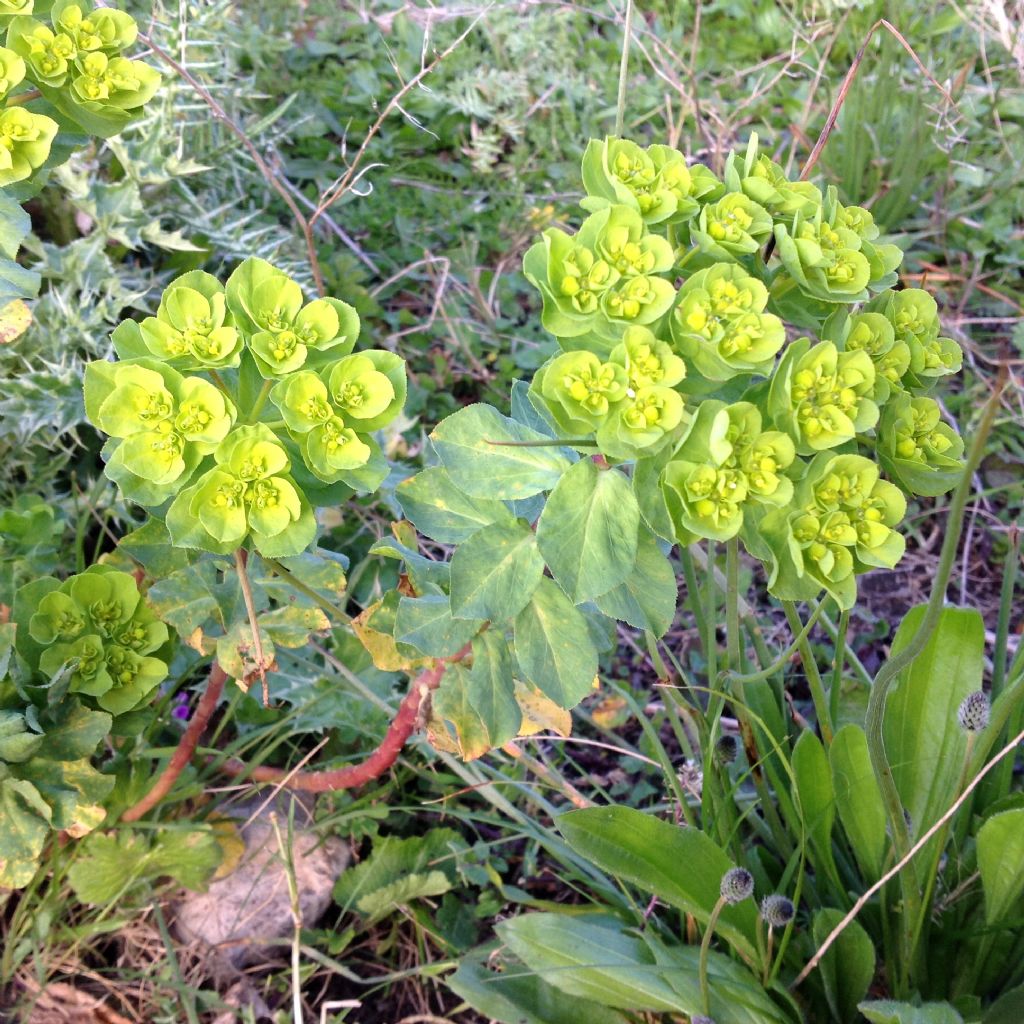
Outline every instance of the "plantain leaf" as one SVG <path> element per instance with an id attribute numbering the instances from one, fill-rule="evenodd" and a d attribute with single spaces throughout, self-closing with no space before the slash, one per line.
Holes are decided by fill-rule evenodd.
<path id="1" fill-rule="evenodd" d="M 879 787 L 871 765 L 865 733 L 861 727 L 849 723 L 836 733 L 828 753 L 837 813 L 864 875 L 873 880 L 881 875 L 887 841 L 885 812 Z"/>

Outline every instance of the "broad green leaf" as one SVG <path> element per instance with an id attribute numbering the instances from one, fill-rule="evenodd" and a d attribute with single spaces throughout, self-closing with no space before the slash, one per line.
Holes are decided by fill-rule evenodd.
<path id="1" fill-rule="evenodd" d="M 181 548 L 172 547 L 169 533 L 164 523 L 157 518 L 150 518 L 144 525 L 121 538 L 117 547 L 142 565 L 148 575 L 158 580 L 168 577 L 171 573 L 184 568 L 196 560 L 196 552 Z"/>
<path id="2" fill-rule="evenodd" d="M 370 857 L 357 866 L 344 871 L 335 886 L 334 899 L 345 909 L 356 909 L 372 921 L 379 920 L 396 907 L 417 898 L 441 894 L 450 889 L 457 879 L 457 857 L 467 848 L 464 839 L 451 829 L 437 828 L 418 836 L 404 839 L 392 836 L 376 840 Z"/>
<path id="3" fill-rule="evenodd" d="M 95 904 L 108 904 L 127 890 L 163 877 L 173 878 L 184 887 L 195 890 L 203 889 L 221 862 L 222 849 L 212 831 L 201 829 L 170 829 L 159 833 L 147 834 L 123 830 L 108 834 L 97 833 L 84 840 L 68 873 L 71 887 L 80 901 Z"/>
<path id="4" fill-rule="evenodd" d="M 875 953 L 872 941 L 858 922 L 851 921 L 822 958 L 819 967 L 829 1005 L 835 1018 L 843 1024 L 856 1021 L 859 1004 L 867 993 L 875 972 Z M 813 918 L 812 933 L 815 945 L 819 946 L 844 915 L 841 911 L 832 908 L 819 911 Z"/>
<path id="5" fill-rule="evenodd" d="M 1019 1024 L 1024 1018 L 1024 986 L 1019 986 L 1007 992 L 993 1003 L 984 1016 L 982 1024 Z"/>
<path id="6" fill-rule="evenodd" d="M 241 598 L 241 590 L 233 573 L 228 573 L 224 581 L 218 579 L 218 570 L 213 561 L 204 560 L 174 572 L 153 584 L 146 597 L 157 616 L 174 628 L 184 640 L 190 639 L 197 629 L 204 631 L 208 623 L 216 624 L 222 631 L 230 625 Z"/>
<path id="7" fill-rule="evenodd" d="M 472 667 L 468 669 L 462 664 L 449 666 L 432 698 L 432 709 L 435 714 L 450 723 L 456 731 L 460 755 L 467 760 L 471 760 L 509 741 L 518 734 L 523 716 L 516 698 L 510 653 L 504 636 L 490 629 L 474 638 Z"/>
<path id="8" fill-rule="evenodd" d="M 514 627 L 514 648 L 519 667 L 525 678 L 563 708 L 572 708 L 590 691 L 599 666 L 597 652 L 589 636 L 586 620 L 553 581 L 544 577 L 529 603 L 516 617 Z"/>
<path id="9" fill-rule="evenodd" d="M 274 644 L 290 648 L 297 648 L 306 644 L 312 633 L 328 630 L 331 624 L 325 613 L 319 607 L 306 604 L 292 603 L 263 614 L 259 617 L 260 629 L 267 632 Z"/>
<path id="10" fill-rule="evenodd" d="M 698 948 L 691 946 L 669 948 L 659 945 L 655 951 L 644 938 L 627 933 L 625 924 L 610 918 L 532 912 L 497 925 L 498 934 L 517 957 L 546 982 L 568 994 L 623 1010 L 683 1013 L 692 1016 L 703 1012 L 698 980 Z M 786 1024 L 786 1019 L 745 969 L 718 952 L 710 952 L 708 968 L 712 1015 L 717 1024 Z"/>
<path id="11" fill-rule="evenodd" d="M 885 812 L 879 787 L 871 765 L 865 733 L 862 728 L 852 723 L 839 729 L 828 752 L 837 813 L 863 873 L 869 878 L 876 879 L 881 875 L 887 841 Z"/>
<path id="12" fill-rule="evenodd" d="M 957 725 L 957 708 L 967 694 L 981 688 L 985 624 L 975 609 L 944 607 L 937 626 L 921 654 L 897 679 L 886 703 L 884 736 L 886 751 L 900 797 L 910 815 L 912 832 L 919 836 L 944 813 L 956 798 L 966 750 L 966 735 Z M 892 646 L 893 656 L 906 646 L 918 630 L 925 608 L 919 605 L 908 612 L 899 627 Z"/>
<path id="13" fill-rule="evenodd" d="M 400 601 L 395 621 L 395 640 L 432 657 L 447 657 L 455 654 L 477 634 L 484 623 L 479 619 L 456 619 L 452 617 L 448 597 L 444 595 L 428 595 L 418 598 L 403 597 Z"/>
<path id="14" fill-rule="evenodd" d="M 260 644 L 258 651 L 254 639 L 254 633 L 248 621 L 243 618 L 234 622 L 225 634 L 217 638 L 215 647 L 217 661 L 223 671 L 233 678 L 241 680 L 270 669 L 275 659 L 275 645 L 269 633 L 260 625 L 258 629 Z"/>
<path id="15" fill-rule="evenodd" d="M 920 1006 L 887 1000 L 863 1001 L 859 1006 L 860 1012 L 873 1024 L 964 1024 L 962 1016 L 949 1003 L 926 1003 Z"/>
<path id="16" fill-rule="evenodd" d="M 0 255 L 12 260 L 15 258 L 22 242 L 31 230 L 31 217 L 17 202 L 8 195 L 0 192 Z"/>
<path id="17" fill-rule="evenodd" d="M 796 781 L 796 788 L 806 827 L 820 857 L 830 862 L 831 856 L 831 834 L 835 813 L 835 802 L 828 759 L 821 741 L 809 730 L 804 730 L 795 745 L 792 756 L 792 766 Z"/>
<path id="18" fill-rule="evenodd" d="M 9 259 L 0 257 L 0 306 L 21 298 L 34 298 L 38 293 L 41 279 L 39 273 L 28 269 Z"/>
<path id="19" fill-rule="evenodd" d="M 520 499 L 552 488 L 571 463 L 545 435 L 504 416 L 491 406 L 476 404 L 458 411 L 441 422 L 431 435 L 435 450 L 451 477 L 464 492 L 474 497 L 505 500 Z M 538 446 L 524 446 L 521 442 L 543 442 Z"/>
<path id="20" fill-rule="evenodd" d="M 721 880 L 725 873 L 735 866 L 726 853 L 703 832 L 695 828 L 680 828 L 644 812 L 624 806 L 582 809 L 561 815 L 557 820 L 558 827 L 572 848 L 612 875 L 628 881 L 657 896 L 660 900 L 693 915 L 701 923 L 706 923 L 719 897 Z M 756 906 L 753 900 L 723 908 L 717 927 L 718 933 L 748 956 L 755 957 Z"/>
<path id="21" fill-rule="evenodd" d="M 638 544 L 636 564 L 628 577 L 620 584 L 596 598 L 596 603 L 602 612 L 639 629 L 648 630 L 659 637 L 666 633 L 674 620 L 678 593 L 675 574 L 671 562 L 661 551 L 653 535 L 646 531 L 641 531 Z"/>
<path id="22" fill-rule="evenodd" d="M 977 859 L 984 890 L 987 923 L 991 924 L 1012 914 L 1024 891 L 1024 808 L 1017 808 L 992 815 L 982 825 L 977 834 Z"/>
<path id="23" fill-rule="evenodd" d="M 483 527 L 496 523 L 513 524 L 514 518 L 502 501 L 480 497 L 473 497 L 463 492 L 442 466 L 426 469 L 399 484 L 394 492 L 407 518 L 420 533 L 438 542 L 456 544 L 466 540 Z"/>
<path id="24" fill-rule="evenodd" d="M 485 527 L 458 546 L 451 560 L 451 611 L 456 618 L 472 618 L 500 622 L 514 618 L 530 601 L 544 573 L 544 561 L 538 550 L 536 537 L 531 529 L 519 520 L 508 524 L 499 524 Z"/>
<path id="25" fill-rule="evenodd" d="M 0 781 L 0 888 L 22 888 L 30 882 L 38 867 L 38 859 L 50 829 L 51 811 L 30 781 L 7 777 Z"/>
<path id="26" fill-rule="evenodd" d="M 520 970 L 514 965 L 507 965 L 502 973 L 488 969 L 486 955 L 470 954 L 460 960 L 458 970 L 445 979 L 446 985 L 487 1020 L 508 1024 L 627 1024 L 627 1018 L 615 1010 L 565 994 L 536 975 Z"/>
<path id="27" fill-rule="evenodd" d="M 589 458 L 577 463 L 563 475 L 551 493 L 537 526 L 537 542 L 540 552 L 556 580 L 575 605 L 593 599 L 619 585 L 628 577 L 636 563 L 640 516 L 636 499 L 625 476 L 617 470 L 602 470 Z"/>

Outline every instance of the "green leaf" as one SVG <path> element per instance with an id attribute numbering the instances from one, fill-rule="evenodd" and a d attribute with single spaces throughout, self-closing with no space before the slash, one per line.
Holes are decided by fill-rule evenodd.
<path id="1" fill-rule="evenodd" d="M 571 603 L 554 581 L 544 577 L 529 603 L 516 617 L 514 627 L 514 648 L 520 670 L 526 678 L 561 707 L 572 708 L 590 692 L 598 667 L 597 651 L 589 637 L 586 619 Z"/>
<path id="2" fill-rule="evenodd" d="M 8 777 L 0 781 L 0 888 L 22 888 L 30 882 L 38 867 L 38 859 L 50 829 L 51 811 L 32 784 L 25 780 Z"/>
<path id="3" fill-rule="evenodd" d="M 858 1005 L 867 992 L 875 974 L 875 950 L 870 938 L 855 919 L 849 923 L 821 960 L 819 968 L 832 1014 L 843 1024 L 857 1020 Z M 829 908 L 819 911 L 813 919 L 812 932 L 815 945 L 819 946 L 844 916 L 841 911 Z"/>
<path id="4" fill-rule="evenodd" d="M 637 501 L 625 476 L 617 470 L 601 470 L 588 458 L 577 463 L 563 475 L 550 495 L 537 527 L 537 541 L 539 549 L 556 580 L 575 605 L 603 594 L 622 583 L 631 573 L 636 562 L 640 516 Z"/>
<path id="5" fill-rule="evenodd" d="M 886 702 L 884 738 L 886 750 L 900 798 L 910 815 L 912 832 L 919 836 L 944 813 L 956 798 L 966 750 L 966 734 L 957 725 L 957 709 L 966 695 L 981 688 L 985 624 L 975 609 L 947 607 L 942 610 L 940 620 L 923 651 L 898 678 Z M 892 645 L 892 657 L 905 647 L 917 631 L 925 610 L 923 605 L 911 609 L 900 624 Z"/>
<path id="6" fill-rule="evenodd" d="M 990 925 L 1012 913 L 1024 892 L 1024 808 L 1015 808 L 991 816 L 982 825 L 977 834 L 977 858 L 985 895 L 986 919 Z"/>
<path id="7" fill-rule="evenodd" d="M 837 813 L 863 873 L 871 879 L 877 879 L 881 874 L 887 841 L 885 812 L 879 787 L 871 765 L 865 733 L 861 727 L 849 723 L 836 733 L 828 753 Z"/>
<path id="8" fill-rule="evenodd" d="M 436 828 L 420 836 L 403 839 L 391 836 L 376 841 L 371 856 L 359 865 L 344 872 L 335 886 L 334 899 L 344 908 L 355 908 L 368 919 L 368 924 L 381 919 L 396 907 L 418 898 L 442 894 L 450 889 L 457 879 L 457 859 L 467 848 L 463 839 L 451 829 Z"/>
<path id="9" fill-rule="evenodd" d="M 596 604 L 605 614 L 625 622 L 638 629 L 648 630 L 658 637 L 666 633 L 674 620 L 678 593 L 674 569 L 669 559 L 662 553 L 654 536 L 646 530 L 642 530 L 639 537 L 636 564 L 627 578 L 620 584 L 596 598 Z"/>
<path id="10" fill-rule="evenodd" d="M 821 741 L 809 730 L 804 730 L 795 745 L 792 756 L 792 766 L 796 781 L 796 787 L 806 827 L 820 857 L 829 863 L 831 858 L 831 834 L 835 813 L 835 802 L 828 759 Z"/>
<path id="11" fill-rule="evenodd" d="M 1019 986 L 1005 993 L 990 1006 L 983 1019 L 982 1024 L 1019 1024 L 1024 1018 L 1024 986 Z"/>
<path id="12" fill-rule="evenodd" d="M 164 877 L 171 877 L 184 887 L 195 890 L 202 890 L 222 860 L 222 848 L 211 831 L 199 829 L 168 829 L 150 836 L 125 829 L 112 833 L 96 833 L 84 840 L 68 873 L 69 882 L 78 899 L 84 902 L 101 905 L 112 902 L 128 890 Z"/>
<path id="13" fill-rule="evenodd" d="M 860 1012 L 873 1024 L 964 1024 L 962 1016 L 948 1003 L 927 1003 L 919 1006 L 887 1000 L 862 1002 L 859 1007 Z"/>
<path id="14" fill-rule="evenodd" d="M 427 595 L 419 598 L 401 597 L 397 611 L 394 634 L 397 641 L 414 647 L 417 651 L 432 657 L 448 657 L 454 655 L 478 633 L 484 624 L 482 620 L 452 618 L 449 601 L 447 595 Z"/>
<path id="15" fill-rule="evenodd" d="M 544 573 L 544 561 L 537 549 L 537 538 L 529 527 L 520 521 L 484 527 L 457 548 L 451 560 L 451 611 L 456 618 L 474 618 L 500 622 L 514 618 L 530 601 Z"/>
<path id="16" fill-rule="evenodd" d="M 0 256 L 10 260 L 14 260 L 22 243 L 31 230 L 31 219 L 28 213 L 15 201 L 8 195 L 0 192 Z"/>
<path id="17" fill-rule="evenodd" d="M 703 1012 L 698 981 L 698 948 L 654 946 L 643 938 L 627 933 L 624 923 L 609 918 L 533 912 L 497 925 L 498 935 L 527 967 L 555 988 L 571 995 L 623 1010 L 683 1013 L 692 1016 Z M 745 969 L 713 950 L 708 961 L 712 1016 L 717 1024 L 785 1024 L 786 1019 Z"/>
<path id="18" fill-rule="evenodd" d="M 5 306 L 10 302 L 20 298 L 33 298 L 38 294 L 41 278 L 37 272 L 27 269 L 10 259 L 0 258 L 0 307 Z"/>
<path id="19" fill-rule="evenodd" d="M 572 848 L 615 877 L 626 880 L 655 895 L 662 901 L 693 915 L 699 923 L 706 924 L 719 897 L 723 874 L 735 866 L 726 853 L 700 829 L 681 828 L 633 808 L 621 806 L 583 809 L 562 814 L 557 820 L 558 827 Z M 755 957 L 756 908 L 752 899 L 739 904 L 724 906 L 717 927 L 718 933 L 748 957 Z"/>
<path id="20" fill-rule="evenodd" d="M 123 537 L 119 542 L 118 547 L 132 558 L 139 562 L 150 576 L 158 580 L 186 567 L 196 559 L 196 552 L 185 549 L 172 547 L 170 536 L 164 523 L 158 519 L 151 518 L 141 527 Z"/>
<path id="21" fill-rule="evenodd" d="M 474 497 L 507 500 L 524 498 L 552 488 L 571 463 L 545 435 L 502 415 L 493 407 L 477 404 L 465 408 L 448 417 L 437 426 L 431 436 L 437 454 L 459 489 Z M 543 446 L 520 446 L 520 442 L 542 442 Z"/>
<path id="22" fill-rule="evenodd" d="M 471 953 L 461 959 L 457 971 L 445 979 L 447 986 L 486 1019 L 504 1024 L 602 1024 L 627 1024 L 627 1018 L 615 1010 L 565 994 L 539 977 L 508 966 L 502 974 L 488 968 L 486 950 L 479 954 Z"/>
<path id="23" fill-rule="evenodd" d="M 469 496 L 458 487 L 443 467 L 425 469 L 397 486 L 395 494 L 406 516 L 421 534 L 441 543 L 457 544 L 466 540 L 483 527 L 496 523 L 512 524 L 515 518 L 502 502 L 487 498 Z"/>
<path id="24" fill-rule="evenodd" d="M 522 712 L 516 699 L 510 652 L 505 637 L 490 629 L 474 638 L 472 667 L 468 670 L 462 663 L 448 667 L 432 700 L 432 710 L 455 728 L 461 756 L 469 761 L 509 741 L 518 734 L 522 721 Z"/>
<path id="25" fill-rule="evenodd" d="M 218 578 L 218 569 L 212 561 L 204 560 L 179 570 L 156 582 L 150 589 L 147 596 L 155 614 L 174 628 L 186 640 L 198 629 L 203 629 L 210 621 L 226 630 L 233 617 L 230 608 L 241 594 L 233 573 L 223 583 Z"/>

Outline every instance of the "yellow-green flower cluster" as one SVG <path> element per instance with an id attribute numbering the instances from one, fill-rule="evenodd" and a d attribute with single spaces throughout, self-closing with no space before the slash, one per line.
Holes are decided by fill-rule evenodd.
<path id="1" fill-rule="evenodd" d="M 45 99 L 91 134 L 108 137 L 121 131 L 155 93 L 160 81 L 159 73 L 144 62 L 127 58 L 123 54 L 135 41 L 138 35 L 136 21 L 126 12 L 106 7 L 96 7 L 85 0 L 57 0 L 50 9 L 49 24 L 32 16 L 33 4 L 21 4 L 8 20 L 6 46 L 24 62 L 25 77 L 39 89 Z"/>
<path id="2" fill-rule="evenodd" d="M 117 715 L 131 710 L 167 676 L 167 664 L 154 655 L 168 640 L 167 626 L 158 621 L 141 596 L 133 576 L 99 564 L 62 583 L 49 577 L 34 581 L 20 592 L 18 601 L 19 629 L 24 629 L 34 643 L 20 646 L 36 670 L 48 679 L 65 669 L 68 674 L 68 689 L 95 702 L 102 709 Z"/>
<path id="3" fill-rule="evenodd" d="M 371 433 L 390 423 L 403 408 L 407 390 L 404 360 L 388 351 L 352 352 L 359 333 L 359 319 L 353 307 L 332 297 L 306 301 L 298 283 L 263 260 L 244 261 L 224 284 L 198 270 L 179 277 L 166 288 L 154 317 L 123 322 L 112 335 L 119 362 L 94 362 L 87 367 L 85 385 L 86 412 L 92 422 L 112 438 L 105 447 L 106 471 L 128 498 L 155 507 L 173 498 L 165 518 L 174 544 L 226 553 L 250 541 L 263 553 L 274 557 L 299 553 L 312 542 L 316 528 L 313 505 L 338 502 L 355 491 L 374 490 L 389 470 Z"/>
<path id="4" fill-rule="evenodd" d="M 905 539 L 894 529 L 906 513 L 906 500 L 898 487 L 881 479 L 877 464 L 862 456 L 821 453 L 812 460 L 802 480 L 797 485 L 791 507 L 772 510 L 762 520 L 758 529 L 770 553 L 769 587 L 774 595 L 786 600 L 806 600 L 817 596 L 823 588 L 844 608 L 851 608 L 856 598 L 856 575 L 877 567 L 893 568 L 903 555 Z"/>

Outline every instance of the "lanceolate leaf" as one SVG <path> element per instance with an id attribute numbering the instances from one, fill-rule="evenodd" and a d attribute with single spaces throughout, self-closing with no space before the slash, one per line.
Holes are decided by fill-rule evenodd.
<path id="1" fill-rule="evenodd" d="M 594 916 L 580 917 L 551 913 L 536 913 L 519 916 L 498 926 L 499 936 L 525 965 L 548 983 L 566 993 L 625 1010 L 683 1013 L 691 1017 L 703 1013 L 698 977 L 699 950 L 695 947 L 668 947 L 628 933 L 625 925 L 614 919 Z M 785 1024 L 786 1018 L 745 969 L 720 953 L 710 952 L 708 967 L 711 1007 L 715 1024 Z"/>
<path id="2" fill-rule="evenodd" d="M 966 750 L 966 734 L 956 726 L 956 710 L 966 695 L 981 688 L 985 624 L 975 609 L 944 607 L 938 624 L 923 651 L 900 676 L 888 698 L 885 713 L 885 747 L 898 791 L 910 817 L 913 834 L 921 835 L 955 800 Z M 893 656 L 906 646 L 916 632 L 924 613 L 924 606 L 916 606 L 906 615 L 898 630 L 892 646 Z"/>
<path id="3" fill-rule="evenodd" d="M 735 866 L 726 853 L 703 832 L 695 828 L 680 828 L 636 809 L 621 806 L 583 809 L 564 814 L 558 818 L 558 825 L 570 846 L 609 873 L 633 883 L 667 903 L 693 915 L 701 924 L 707 921 L 719 897 L 722 875 Z M 747 956 L 755 956 L 755 902 L 749 900 L 723 909 L 717 927 L 720 933 Z"/>
<path id="4" fill-rule="evenodd" d="M 836 807 L 840 820 L 863 872 L 867 877 L 874 879 L 880 876 L 886 845 L 886 822 L 881 793 L 871 765 L 864 731 L 858 725 L 848 724 L 836 733 L 829 751 L 829 756 Z"/>
<path id="5" fill-rule="evenodd" d="M 857 1018 L 858 1004 L 865 996 L 873 978 L 875 969 L 875 953 L 873 943 L 859 923 L 855 920 L 850 922 L 822 959 L 820 969 L 830 1007 L 835 1018 L 843 1024 L 852 1024 Z M 844 915 L 837 909 L 824 909 L 815 914 L 812 929 L 815 944 L 819 946 Z"/>
<path id="6" fill-rule="evenodd" d="M 550 446 L 548 437 L 501 414 L 490 406 L 478 404 L 461 410 L 440 423 L 431 436 L 437 454 L 459 488 L 471 496 L 501 500 L 520 499 L 552 488 L 571 463 L 557 447 Z M 522 442 L 542 442 L 541 446 L 523 446 Z"/>
<path id="7" fill-rule="evenodd" d="M 525 678 L 562 707 L 572 708 L 589 692 L 598 668 L 597 652 L 588 634 L 587 621 L 552 580 L 543 578 L 531 601 L 516 617 L 514 627 L 515 650 L 520 670 Z"/>
<path id="8" fill-rule="evenodd" d="M 623 583 L 632 571 L 636 561 L 640 516 L 636 499 L 625 476 L 617 470 L 602 470 L 590 459 L 579 462 L 564 474 L 550 495 L 537 527 L 537 540 L 540 551 L 557 582 L 575 604 L 592 599 Z"/>
<path id="9" fill-rule="evenodd" d="M 515 521 L 510 524 L 497 524 L 481 529 L 458 547 L 451 561 L 451 613 L 458 618 L 476 618 L 499 622 L 514 618 L 529 602 L 543 575 L 544 561 L 538 551 L 536 536 L 524 522 Z"/>
<path id="10" fill-rule="evenodd" d="M 1024 808 L 1017 808 L 993 815 L 986 820 L 979 830 L 977 838 L 977 857 L 984 890 L 987 922 L 991 924 L 1014 913 L 1024 891 Z"/>

